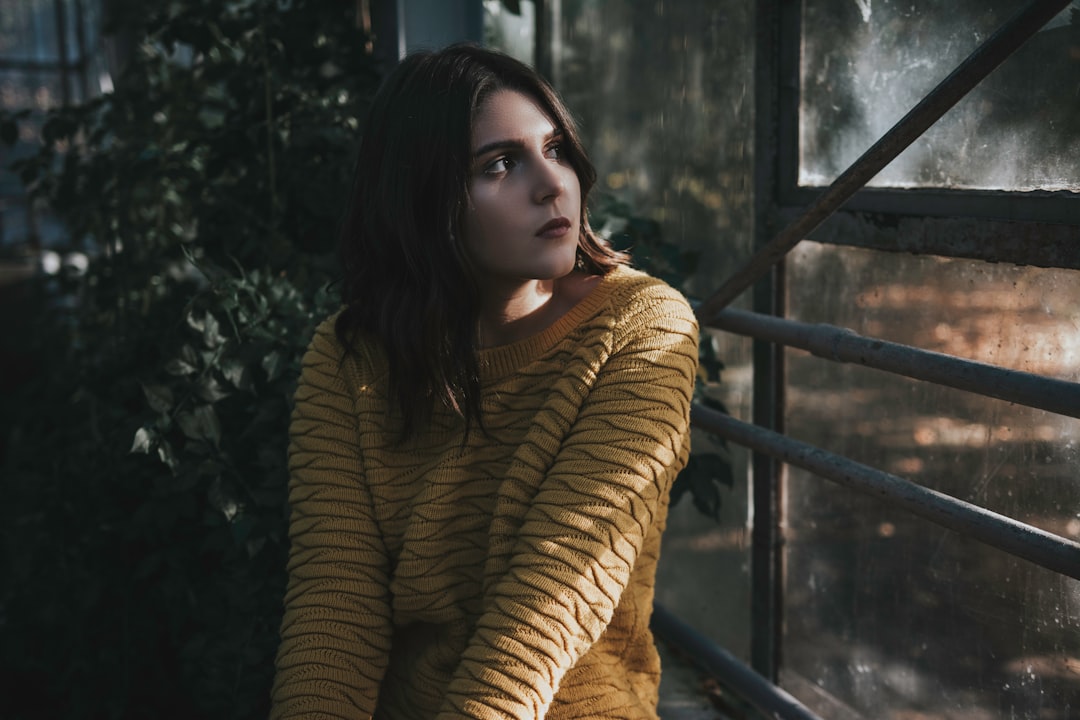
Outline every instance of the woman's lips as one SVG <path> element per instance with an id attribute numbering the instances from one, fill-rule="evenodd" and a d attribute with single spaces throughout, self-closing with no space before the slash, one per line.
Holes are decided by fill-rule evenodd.
<path id="1" fill-rule="evenodd" d="M 546 223 L 536 232 L 536 236 L 547 239 L 554 239 L 564 236 L 570 229 L 572 225 L 569 219 L 562 217 L 558 217 Z"/>

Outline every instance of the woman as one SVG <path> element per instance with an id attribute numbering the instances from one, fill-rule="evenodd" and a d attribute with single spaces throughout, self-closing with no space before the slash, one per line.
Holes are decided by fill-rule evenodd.
<path id="1" fill-rule="evenodd" d="M 697 327 L 684 298 L 659 281 L 633 269 L 589 228 L 584 202 L 595 177 L 568 113 L 549 86 L 529 68 L 504 55 L 464 45 L 407 58 L 389 77 L 373 103 L 359 153 L 353 202 L 342 236 L 344 310 L 320 326 L 305 357 L 290 433 L 291 555 L 272 716 L 402 719 L 655 718 L 660 667 L 648 626 L 658 553 L 672 479 L 687 461 L 689 406 L 697 363 Z"/>

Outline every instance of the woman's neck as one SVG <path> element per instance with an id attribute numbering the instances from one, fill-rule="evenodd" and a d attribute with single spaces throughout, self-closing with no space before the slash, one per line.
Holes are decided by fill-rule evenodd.
<path id="1" fill-rule="evenodd" d="M 516 342 L 543 332 L 584 298 L 600 278 L 576 271 L 564 277 L 553 280 L 532 280 L 510 287 L 492 288 L 485 292 L 479 317 L 479 343 L 481 348 L 496 347 Z"/>

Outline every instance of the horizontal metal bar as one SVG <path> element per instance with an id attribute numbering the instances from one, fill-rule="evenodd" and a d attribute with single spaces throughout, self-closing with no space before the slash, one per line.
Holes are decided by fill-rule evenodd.
<path id="1" fill-rule="evenodd" d="M 739 421 L 723 413 L 695 405 L 691 411 L 691 420 L 695 426 L 762 453 L 770 455 L 851 489 L 871 495 L 937 524 L 1054 571 L 1080 580 L 1080 544 L 978 506 L 916 484 L 910 481 L 759 427 Z"/>
<path id="2" fill-rule="evenodd" d="M 88 58 L 84 56 L 69 62 L 64 59 L 58 59 L 54 61 L 26 60 L 14 58 L 0 58 L 0 70 L 5 71 L 9 70 L 27 72 L 54 72 L 59 73 L 64 70 L 75 71 L 83 69 L 88 64 Z"/>
<path id="3" fill-rule="evenodd" d="M 658 603 L 654 603 L 650 627 L 658 637 L 683 651 L 698 667 L 707 672 L 725 687 L 763 713 L 766 717 L 781 720 L 822 720 L 792 696 L 757 673 L 732 654 L 701 634 Z"/>
<path id="4" fill-rule="evenodd" d="M 761 249 L 732 277 L 700 306 L 698 317 L 704 321 L 731 302 L 763 275 L 793 247 L 826 219 L 914 141 L 1012 53 L 1069 4 L 1072 0 L 1034 0 L 1017 13 L 979 47 L 832 183 L 801 216 Z"/>
<path id="5" fill-rule="evenodd" d="M 836 213 L 806 238 L 816 242 L 904 254 L 908 253 L 980 260 L 990 262 L 1053 268 L 1080 269 L 1080 225 L 1065 225 L 1048 222 L 997 221 L 967 217 L 961 212 L 950 218 L 855 212 L 853 201 Z M 1080 194 L 1076 195 L 1072 212 L 1080 222 Z"/>
<path id="6" fill-rule="evenodd" d="M 1038 223 L 1044 226 L 1060 225 L 1075 238 L 1080 221 L 1080 192 L 1067 190 L 1053 191 L 1032 190 L 1028 191 L 951 189 L 939 187 L 915 187 L 909 188 L 867 187 L 861 189 L 844 204 L 842 210 L 878 214 L 918 217 L 962 218 L 1009 222 L 1016 226 L 1022 223 Z M 797 187 L 783 190 L 778 200 L 784 225 L 794 221 L 817 196 L 822 189 L 810 187 Z M 813 239 L 814 233 L 808 233 L 808 239 Z"/>
<path id="7" fill-rule="evenodd" d="M 1080 384 L 963 359 L 948 355 L 862 336 L 848 329 L 825 324 L 808 324 L 741 310 L 727 309 L 715 314 L 710 323 L 711 327 L 806 350 L 817 356 L 836 361 L 850 362 L 910 377 L 1072 417 L 1080 418 Z"/>

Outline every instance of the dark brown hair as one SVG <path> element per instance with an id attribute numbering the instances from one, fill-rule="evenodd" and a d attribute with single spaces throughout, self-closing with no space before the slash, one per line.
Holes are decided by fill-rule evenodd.
<path id="1" fill-rule="evenodd" d="M 511 89 L 534 99 L 562 133 L 562 147 L 579 180 L 581 191 L 581 228 L 577 266 L 595 274 L 605 274 L 628 259 L 591 231 L 586 214 L 586 197 L 596 178 L 570 114 L 549 84 L 528 66 L 502 53 L 469 45 L 454 45 L 443 50 L 410 55 L 392 71 L 373 100 L 359 149 L 351 201 L 340 235 L 344 309 L 336 321 L 336 333 L 346 348 L 351 348 L 359 332 L 378 337 L 389 361 L 389 394 L 402 419 L 402 438 L 421 432 L 437 402 L 453 408 L 466 420 L 466 428 L 480 419 L 480 388 L 477 355 L 477 328 L 480 294 L 461 235 L 471 157 L 471 123 L 478 109 L 495 90 Z"/>

